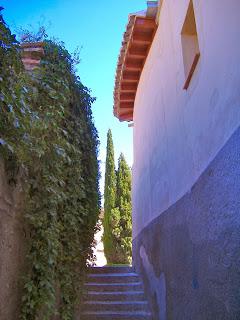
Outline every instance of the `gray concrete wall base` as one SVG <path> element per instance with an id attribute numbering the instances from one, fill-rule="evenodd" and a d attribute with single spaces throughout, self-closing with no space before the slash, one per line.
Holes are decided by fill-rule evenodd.
<path id="1" fill-rule="evenodd" d="M 136 269 L 142 275 L 145 287 L 154 315 L 154 320 L 240 320 L 240 129 L 238 129 L 201 176 L 188 194 L 183 197 L 144 228 L 133 241 L 133 262 Z"/>

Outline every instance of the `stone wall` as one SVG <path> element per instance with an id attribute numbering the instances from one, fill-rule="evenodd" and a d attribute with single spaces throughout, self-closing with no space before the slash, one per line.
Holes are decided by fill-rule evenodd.
<path id="1" fill-rule="evenodd" d="M 240 190 L 240 129 L 238 129 L 200 177 L 189 192 L 142 230 L 134 240 L 133 247 L 133 257 L 134 265 L 143 277 L 146 291 L 154 314 L 154 320 L 235 320 L 240 319 Z"/>
<path id="2" fill-rule="evenodd" d="M 23 193 L 20 184 L 16 186 L 10 186 L 5 171 L 3 162 L 0 158 L 0 320 L 18 320 L 20 303 L 21 299 L 22 277 L 25 273 L 26 263 L 26 258 L 27 233 L 24 227 L 22 216 L 22 211 Z"/>

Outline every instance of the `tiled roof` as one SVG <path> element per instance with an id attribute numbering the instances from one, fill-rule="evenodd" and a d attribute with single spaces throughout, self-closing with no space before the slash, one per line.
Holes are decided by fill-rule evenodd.
<path id="1" fill-rule="evenodd" d="M 118 61 L 115 81 L 114 98 L 114 115 L 121 121 L 131 121 L 133 118 L 133 113 L 135 97 L 138 85 L 143 68 L 156 31 L 157 25 L 155 20 L 156 16 L 152 14 L 152 5 L 151 7 L 151 11 L 143 11 L 130 15 L 128 23 L 124 35 Z M 157 3 L 155 4 L 157 9 Z M 151 1 L 151 6 L 153 2 Z"/>

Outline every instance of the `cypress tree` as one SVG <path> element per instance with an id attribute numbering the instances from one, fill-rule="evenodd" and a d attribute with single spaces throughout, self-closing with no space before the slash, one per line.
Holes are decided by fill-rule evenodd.
<path id="1" fill-rule="evenodd" d="M 112 210 L 113 210 L 115 206 L 116 188 L 116 176 L 114 158 L 114 149 L 111 130 L 109 128 L 107 135 L 107 145 L 105 177 L 104 198 L 104 218 L 103 222 L 104 232 L 103 238 L 104 250 L 106 258 L 108 263 L 113 263 L 115 255 L 115 245 L 114 236 L 112 232 L 111 219 Z"/>
<path id="2" fill-rule="evenodd" d="M 131 171 L 125 159 L 123 154 L 121 154 L 118 161 L 117 181 L 116 188 L 116 193 L 115 208 L 112 212 L 111 218 L 111 222 L 113 230 L 113 234 L 115 237 L 116 246 L 115 250 L 116 254 L 115 259 L 116 259 L 115 263 L 130 263 L 132 256 L 132 218 L 131 211 L 132 213 L 131 198 Z"/>

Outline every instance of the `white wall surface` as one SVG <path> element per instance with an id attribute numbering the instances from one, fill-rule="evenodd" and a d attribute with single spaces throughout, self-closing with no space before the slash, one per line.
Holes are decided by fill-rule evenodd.
<path id="1" fill-rule="evenodd" d="M 159 26 L 139 83 L 134 110 L 134 155 L 133 178 L 133 237 L 135 238 L 142 229 L 189 191 L 200 175 L 240 124 L 240 0 L 193 0 L 195 12 L 200 51 L 201 56 L 187 92 L 183 89 L 185 77 L 182 53 L 181 32 L 190 0 L 163 0 L 159 20 Z"/>

